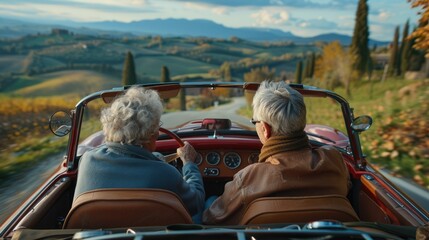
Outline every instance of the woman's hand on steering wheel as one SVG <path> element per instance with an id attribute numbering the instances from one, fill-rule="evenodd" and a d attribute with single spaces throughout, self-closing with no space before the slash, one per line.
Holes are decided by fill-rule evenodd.
<path id="1" fill-rule="evenodd" d="M 183 147 L 185 144 L 180 138 L 178 135 L 167 129 L 162 127 L 160 127 L 159 130 L 161 132 L 168 135 L 169 136 L 175 140 L 179 145 L 179 147 Z M 166 155 L 164 156 L 165 162 L 169 163 L 174 161 L 179 157 L 177 153 L 171 153 L 173 154 Z"/>
<path id="2" fill-rule="evenodd" d="M 177 154 L 180 158 L 182 160 L 183 164 L 186 164 L 188 162 L 195 162 L 199 154 L 197 153 L 192 145 L 187 142 L 185 142 L 185 144 L 183 147 L 177 148 Z"/>

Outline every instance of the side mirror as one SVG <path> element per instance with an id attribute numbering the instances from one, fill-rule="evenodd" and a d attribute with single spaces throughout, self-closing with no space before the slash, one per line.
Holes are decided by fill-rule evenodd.
<path id="1" fill-rule="evenodd" d="M 371 117 L 366 115 L 362 115 L 354 119 L 351 125 L 352 129 L 358 132 L 362 132 L 365 131 L 371 127 L 373 121 Z"/>
<path id="2" fill-rule="evenodd" d="M 53 114 L 49 119 L 49 127 L 52 133 L 57 136 L 62 137 L 70 133 L 71 129 L 72 120 L 70 115 L 64 111 L 58 111 Z"/>

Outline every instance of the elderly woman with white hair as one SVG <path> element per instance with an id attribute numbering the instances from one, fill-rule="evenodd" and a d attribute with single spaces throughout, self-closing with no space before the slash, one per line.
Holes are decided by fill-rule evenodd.
<path id="1" fill-rule="evenodd" d="M 183 201 L 191 215 L 200 216 L 203 208 L 205 195 L 202 177 L 197 166 L 194 162 L 198 155 L 194 149 L 189 143 L 185 142 L 185 146 L 177 149 L 177 153 L 183 162 L 182 175 L 177 169 L 161 160 L 152 154 L 155 149 L 155 144 L 159 134 L 159 127 L 163 106 L 157 91 L 148 90 L 138 87 L 131 87 L 126 93 L 115 100 L 110 107 L 102 110 L 101 115 L 101 121 L 105 138 L 105 143 L 96 148 L 84 153 L 79 164 L 79 171 L 75 191 L 74 200 L 82 193 L 92 190 L 106 188 L 158 188 L 168 190 L 177 194 Z"/>
<path id="2" fill-rule="evenodd" d="M 253 118 L 251 122 L 255 125 L 257 133 L 263 145 L 259 157 L 258 163 L 250 165 L 235 174 L 234 179 L 226 184 L 223 194 L 212 202 L 209 208 L 203 212 L 203 224 L 238 224 L 248 204 L 258 198 L 272 196 L 307 196 L 337 194 L 346 197 L 351 186 L 347 169 L 340 152 L 333 147 L 327 146 L 312 149 L 304 129 L 306 125 L 306 108 L 303 97 L 299 92 L 293 89 L 285 82 L 264 81 L 260 85 L 253 99 Z"/>

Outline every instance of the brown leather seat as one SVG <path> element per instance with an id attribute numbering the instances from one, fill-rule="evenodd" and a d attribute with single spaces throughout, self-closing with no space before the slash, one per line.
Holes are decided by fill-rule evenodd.
<path id="1" fill-rule="evenodd" d="M 358 217 L 347 198 L 339 195 L 327 195 L 323 196 L 290 197 L 266 197 L 257 199 L 250 203 L 245 212 L 241 220 L 240 224 L 255 224 L 278 223 L 303 223 L 320 220 L 335 220 L 345 222 L 359 221 Z"/>
<path id="2" fill-rule="evenodd" d="M 70 229 L 88 229 L 129 227 L 144 226 L 159 226 L 175 224 L 185 224 L 192 223 L 192 219 L 183 204 L 180 198 L 174 193 L 166 190 L 158 189 L 100 189 L 87 192 L 82 194 L 76 198 L 64 222 L 63 228 Z"/>

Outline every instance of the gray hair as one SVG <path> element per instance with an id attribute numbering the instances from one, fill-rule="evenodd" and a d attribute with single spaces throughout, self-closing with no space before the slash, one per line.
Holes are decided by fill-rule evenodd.
<path id="1" fill-rule="evenodd" d="M 161 115 L 163 111 L 163 106 L 160 98 L 157 92 L 153 90 L 147 90 L 140 87 L 133 87 L 128 89 L 125 94 L 120 96 L 112 103 L 110 107 L 102 110 L 100 119 L 103 126 L 103 130 L 105 137 L 105 141 L 127 143 L 127 144 L 140 145 L 143 143 L 148 141 L 152 135 L 158 131 Z"/>
<path id="2" fill-rule="evenodd" d="M 303 97 L 300 93 L 292 88 L 284 81 L 277 82 L 269 81 L 263 81 L 260 85 L 253 99 L 253 116 L 254 120 L 264 121 L 272 127 L 272 135 L 287 135 L 304 130 L 306 123 L 306 108 Z"/>

